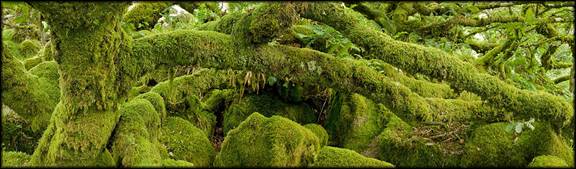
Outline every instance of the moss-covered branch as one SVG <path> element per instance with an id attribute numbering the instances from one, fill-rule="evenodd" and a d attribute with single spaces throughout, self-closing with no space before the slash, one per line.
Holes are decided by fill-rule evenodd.
<path id="1" fill-rule="evenodd" d="M 356 44 L 367 49 L 363 56 L 374 59 L 380 59 L 410 73 L 419 73 L 442 80 L 449 82 L 452 87 L 456 89 L 471 91 L 477 94 L 494 106 L 504 108 L 518 116 L 531 117 L 553 121 L 556 125 L 561 125 L 574 115 L 571 105 L 559 97 L 543 92 L 532 92 L 518 89 L 492 76 L 478 72 L 472 65 L 461 60 L 438 49 L 397 41 L 380 31 L 366 26 L 368 21 L 358 13 L 352 10 L 333 3 L 317 3 L 311 4 L 304 4 L 300 7 L 301 13 L 304 17 L 323 22 L 333 27 L 343 33 Z"/>
<path id="2" fill-rule="evenodd" d="M 161 12 L 172 5 L 174 3 L 168 2 L 138 2 L 133 4 L 133 7 L 125 13 L 123 17 L 123 21 L 127 23 L 132 25 L 137 31 L 141 30 L 152 29 L 159 19 L 162 17 Z"/>

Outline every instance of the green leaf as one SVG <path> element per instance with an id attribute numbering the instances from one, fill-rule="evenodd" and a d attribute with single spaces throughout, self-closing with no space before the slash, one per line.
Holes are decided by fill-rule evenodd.
<path id="1" fill-rule="evenodd" d="M 525 15 L 525 19 L 526 23 L 531 24 L 535 24 L 537 20 L 535 14 L 534 9 L 530 7 L 530 8 L 527 9 Z"/>

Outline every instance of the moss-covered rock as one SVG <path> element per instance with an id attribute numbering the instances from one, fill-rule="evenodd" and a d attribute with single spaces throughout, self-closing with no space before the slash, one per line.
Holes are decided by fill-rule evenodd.
<path id="1" fill-rule="evenodd" d="M 249 116 L 254 112 L 258 112 L 267 117 L 278 115 L 289 119 L 297 122 L 301 124 L 305 124 L 312 123 L 316 122 L 316 116 L 312 108 L 305 104 L 289 104 L 282 101 L 277 97 L 273 95 L 269 94 L 262 94 L 258 95 L 253 95 L 247 96 L 236 102 L 234 102 L 228 107 L 224 113 L 223 129 L 224 133 L 226 133 L 237 126 Z"/>
<path id="2" fill-rule="evenodd" d="M 268 118 L 258 113 L 253 113 L 236 128 L 230 131 L 225 138 L 220 152 L 216 157 L 214 165 L 218 167 L 248 167 L 252 166 L 267 167 L 303 167 L 313 163 L 314 159 L 319 152 L 321 146 L 318 137 L 311 131 L 295 122 L 280 116 L 273 116 Z"/>
<path id="3" fill-rule="evenodd" d="M 162 16 L 162 12 L 173 4 L 170 2 L 139 2 L 134 4 L 133 4 L 132 8 L 125 13 L 123 17 L 123 21 L 127 23 L 132 25 L 137 30 L 144 30 L 153 28 L 156 23 Z"/>
<path id="4" fill-rule="evenodd" d="M 118 161 L 119 165 L 128 167 L 135 166 L 160 166 L 161 164 L 160 144 L 157 139 L 160 135 L 160 115 L 159 115 L 150 101 L 143 99 L 133 99 L 120 107 L 121 118 L 116 128 L 116 133 L 112 139 L 112 154 L 115 160 Z"/>
<path id="5" fill-rule="evenodd" d="M 328 146 L 324 146 L 321 150 L 315 161 L 311 167 L 331 167 L 329 168 L 336 167 L 366 167 L 387 168 L 391 168 L 395 166 L 387 162 L 378 160 L 373 158 L 370 158 L 363 156 L 355 151 L 342 148 Z"/>
<path id="6" fill-rule="evenodd" d="M 574 154 L 570 147 L 563 140 L 552 128 L 550 124 L 543 122 L 537 122 L 533 124 L 534 130 L 531 130 L 525 127 L 519 135 L 512 127 L 517 127 L 509 123 L 494 123 L 482 126 L 476 129 L 466 145 L 466 152 L 462 158 L 462 164 L 465 166 L 500 166 L 525 167 L 535 157 L 542 155 L 554 155 L 564 160 L 568 163 L 573 163 L 573 158 Z"/>
<path id="7" fill-rule="evenodd" d="M 30 159 L 30 155 L 22 152 L 15 151 L 11 151 L 5 152 L 7 151 L 2 151 L 2 162 L 1 166 L 2 168 L 15 167 L 24 167 L 28 166 L 27 163 Z"/>
<path id="8" fill-rule="evenodd" d="M 320 125 L 312 123 L 311 124 L 307 124 L 303 126 L 305 127 L 314 133 L 319 139 L 322 146 L 326 146 L 328 144 L 329 136 L 325 129 Z"/>
<path id="9" fill-rule="evenodd" d="M 177 160 L 183 160 L 191 163 L 198 167 L 208 167 L 212 164 L 215 153 L 214 148 L 205 133 L 201 130 L 197 128 L 188 121 L 178 117 L 168 117 L 165 122 L 161 130 L 162 132 L 161 136 L 158 141 L 165 145 L 168 151 L 170 158 Z"/>
<path id="10" fill-rule="evenodd" d="M 535 157 L 532 161 L 528 166 L 528 167 L 541 168 L 554 168 L 559 167 L 557 168 L 563 167 L 564 169 L 564 167 L 568 168 L 569 166 L 563 159 L 555 156 L 547 155 L 543 155 L 541 156 Z"/>
<path id="11" fill-rule="evenodd" d="M 43 61 L 41 57 L 38 56 L 34 57 L 28 58 L 23 61 L 24 65 L 27 70 L 37 65 Z"/>
<path id="12" fill-rule="evenodd" d="M 331 145 L 338 145 L 342 147 L 360 152 L 367 148 L 371 142 L 382 130 L 385 124 L 384 114 L 391 113 L 386 107 L 375 103 L 371 100 L 361 95 L 355 93 L 347 96 L 339 96 L 344 97 L 340 105 L 332 105 L 333 107 L 327 116 L 327 120 L 325 125 L 328 133 L 331 137 Z"/>
<path id="13" fill-rule="evenodd" d="M 278 3 L 271 3 L 267 4 L 264 4 L 253 11 L 251 11 L 246 15 L 242 16 L 233 28 L 232 35 L 236 36 L 239 39 L 248 43 L 249 44 L 262 44 L 270 42 L 275 38 L 282 34 L 289 29 L 296 20 L 298 16 L 296 12 L 293 4 L 287 3 L 282 4 Z"/>
<path id="14" fill-rule="evenodd" d="M 163 98 L 158 93 L 152 92 L 146 92 L 148 93 L 141 94 L 135 97 L 134 99 L 145 99 L 149 101 L 154 107 L 157 112 L 158 112 L 160 116 L 160 120 L 163 121 L 165 120 L 167 115 L 166 111 L 166 107 Z"/>

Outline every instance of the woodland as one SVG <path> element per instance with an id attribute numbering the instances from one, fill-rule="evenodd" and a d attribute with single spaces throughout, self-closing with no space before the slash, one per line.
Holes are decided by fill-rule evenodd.
<path id="1" fill-rule="evenodd" d="M 2 1 L 2 98 L 2 167 L 284 167 L 574 167 L 574 32 L 574 2 L 440 2 L 222 2 L 154 1 L 96 2 Z"/>

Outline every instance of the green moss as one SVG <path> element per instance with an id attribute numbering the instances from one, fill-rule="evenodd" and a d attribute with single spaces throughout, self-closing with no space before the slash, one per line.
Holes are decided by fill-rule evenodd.
<path id="1" fill-rule="evenodd" d="M 360 152 L 367 148 L 373 138 L 377 136 L 381 131 L 385 123 L 383 115 L 391 112 L 383 106 L 379 106 L 372 101 L 361 95 L 355 93 L 345 97 L 341 105 L 333 105 L 336 106 L 342 106 L 338 109 L 333 109 L 327 116 L 326 129 L 331 138 L 331 145 L 339 145 L 345 148 Z"/>
<path id="2" fill-rule="evenodd" d="M 286 118 L 278 116 L 273 116 L 268 118 L 258 113 L 253 113 L 236 128 L 230 131 L 225 138 L 220 152 L 216 157 L 214 165 L 218 167 L 247 167 L 251 166 L 268 167 L 303 167 L 311 164 L 321 148 L 320 142 L 313 132 Z"/>
<path id="3" fill-rule="evenodd" d="M 247 96 L 236 102 L 234 102 L 228 107 L 224 113 L 223 129 L 224 133 L 226 133 L 236 127 L 240 125 L 242 121 L 243 121 L 254 112 L 258 111 L 258 112 L 267 117 L 275 115 L 281 116 L 297 122 L 301 124 L 313 123 L 316 122 L 316 116 L 312 108 L 305 104 L 295 104 L 297 105 L 290 104 L 280 101 L 278 97 L 268 94 L 261 94 L 259 95 L 253 95 Z"/>
<path id="4" fill-rule="evenodd" d="M 28 166 L 27 163 L 30 159 L 30 155 L 27 154 L 22 152 L 12 151 L 4 151 L 3 149 L 2 154 L 2 163 L 1 167 L 3 168 L 14 167 L 24 167 Z"/>
<path id="5" fill-rule="evenodd" d="M 27 70 L 37 65 L 42 62 L 42 58 L 37 56 L 35 57 L 33 57 L 25 59 L 23 62 L 24 63 L 25 67 Z"/>
<path id="6" fill-rule="evenodd" d="M 9 108 L 3 104 L 2 109 L 2 150 L 7 151 L 18 151 L 30 154 L 34 153 L 34 150 L 37 145 L 37 141 L 40 139 L 42 131 L 38 131 L 34 132 L 31 127 L 31 123 L 25 119 L 19 116 Z"/>
<path id="7" fill-rule="evenodd" d="M 569 166 L 563 159 L 555 156 L 547 155 L 543 155 L 541 156 L 535 157 L 532 161 L 528 166 L 528 167 L 541 168 L 556 168 L 556 167 L 560 168 L 560 167 L 564 168 L 564 167 L 568 168 Z"/>
<path id="8" fill-rule="evenodd" d="M 199 167 L 209 167 L 212 163 L 215 153 L 214 149 L 210 141 L 204 132 L 194 126 L 190 122 L 178 117 L 169 117 L 162 128 L 162 135 L 160 138 L 160 142 L 166 146 L 171 158 L 177 160 L 183 160 L 191 163 Z"/>
<path id="9" fill-rule="evenodd" d="M 31 121 L 33 131 L 43 130 L 47 126 L 50 115 L 54 107 L 59 100 L 60 94 L 60 90 L 56 79 L 58 79 L 58 65 L 53 63 L 39 64 L 38 68 L 27 71 L 24 66 L 20 61 L 13 57 L 13 53 L 5 48 L 3 48 L 2 57 L 2 96 L 3 104 L 5 104 L 15 111 L 18 115 Z"/>
<path id="10" fill-rule="evenodd" d="M 239 20 L 235 25 L 231 34 L 244 41 L 245 41 L 249 44 L 262 44 L 270 42 L 275 38 L 287 31 L 292 24 L 296 22 L 297 14 L 294 8 L 294 5 L 289 3 L 268 3 L 258 7 L 254 10 L 243 16 Z"/>
<path id="11" fill-rule="evenodd" d="M 504 108 L 508 111 L 514 112 L 515 117 L 524 119 L 535 118 L 546 120 L 552 122 L 559 127 L 573 116 L 573 110 L 570 104 L 559 97 L 543 92 L 536 92 L 521 90 L 495 77 L 483 73 L 479 73 L 474 66 L 438 49 L 394 40 L 383 32 L 368 26 L 369 21 L 359 13 L 335 3 L 308 3 L 298 7 L 300 14 L 304 17 L 328 24 L 341 32 L 354 43 L 366 49 L 364 57 L 370 59 L 379 59 L 405 71 L 411 74 L 420 73 L 449 83 L 452 88 L 459 90 L 465 90 L 477 94 L 496 108 Z"/>
<path id="12" fill-rule="evenodd" d="M 41 47 L 40 41 L 27 39 L 20 43 L 20 53 L 23 59 L 25 58 L 29 58 L 35 55 L 40 51 Z"/>
<path id="13" fill-rule="evenodd" d="M 573 162 L 573 153 L 568 145 L 564 142 L 560 136 L 555 133 L 550 124 L 539 122 L 533 124 L 535 129 L 531 130 L 527 128 L 520 134 L 515 134 L 513 130 L 508 130 L 505 128 L 509 127 L 510 123 L 495 123 L 483 126 L 476 129 L 466 145 L 466 153 L 461 161 L 464 166 L 510 166 L 525 167 L 529 163 L 531 159 L 540 155 L 553 155 L 561 158 L 568 163 Z"/>
<path id="14" fill-rule="evenodd" d="M 157 139 L 160 135 L 160 115 L 149 101 L 145 99 L 133 99 L 122 106 L 119 111 L 121 115 L 120 121 L 118 122 L 112 144 L 112 154 L 118 163 L 123 166 L 161 166 L 161 160 L 160 151 L 157 144 L 160 144 Z"/>
<path id="15" fill-rule="evenodd" d="M 148 93 L 141 94 L 135 97 L 134 99 L 145 99 L 149 101 L 154 107 L 157 112 L 158 112 L 160 116 L 160 120 L 162 121 L 167 118 L 165 117 L 167 116 L 166 107 L 163 98 L 158 93 L 152 92 L 146 92 Z"/>
<path id="16" fill-rule="evenodd" d="M 171 167 L 181 168 L 179 167 L 186 168 L 192 167 L 196 166 L 192 163 L 182 160 L 167 159 L 163 159 L 162 162 L 162 167 L 168 168 L 167 167 L 173 168 Z"/>
<path id="17" fill-rule="evenodd" d="M 137 31 L 139 30 L 152 29 L 156 23 L 162 16 L 162 12 L 173 4 L 170 2 L 138 2 L 132 5 L 134 6 L 123 15 L 123 21 L 134 26 Z"/>
<path id="18" fill-rule="evenodd" d="M 325 129 L 320 125 L 312 123 L 311 124 L 307 124 L 303 126 L 305 127 L 311 131 L 319 138 L 321 145 L 322 146 L 326 146 L 328 142 L 329 136 Z"/>
<path id="19" fill-rule="evenodd" d="M 329 168 L 336 167 L 368 167 L 387 168 L 391 168 L 395 166 L 385 161 L 382 161 L 372 158 L 365 157 L 352 150 L 347 149 L 328 146 L 324 146 L 321 150 L 316 160 L 311 167 L 331 167 Z"/>

